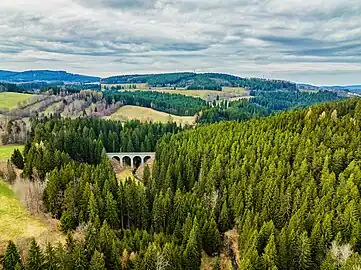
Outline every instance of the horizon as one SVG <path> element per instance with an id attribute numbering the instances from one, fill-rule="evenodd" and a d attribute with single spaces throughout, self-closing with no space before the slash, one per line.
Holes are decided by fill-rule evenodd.
<path id="1" fill-rule="evenodd" d="M 259 1 L 231 0 L 226 1 L 186 0 L 177 1 L 169 0 L 132 1 L 128 0 L 54 0 L 47 2 L 40 0 L 0 1 L 0 54 L 1 68 L 8 70 L 55 69 L 69 70 L 73 73 L 92 74 L 103 77 L 119 74 L 144 73 L 160 73 L 183 70 L 195 70 L 199 72 L 220 72 L 238 75 L 245 77 L 274 78 L 317 85 L 346 85 L 359 84 L 361 75 L 361 11 L 361 0 L 344 0 L 263 0 Z"/>
<path id="2" fill-rule="evenodd" d="M 168 73 L 198 73 L 196 74 L 205 73 L 218 73 L 236 76 L 238 77 L 249 78 L 256 78 L 270 80 L 283 80 L 291 82 L 291 83 L 309 85 L 319 87 L 330 87 L 335 86 L 335 87 L 339 86 L 343 87 L 352 86 L 361 86 L 361 81 L 360 83 L 346 84 L 331 84 L 329 85 L 325 84 L 319 85 L 321 84 L 315 84 L 308 82 L 300 82 L 289 80 L 278 78 L 271 78 L 251 76 L 243 76 L 240 74 L 236 74 L 224 72 L 208 72 L 186 71 L 180 71 L 158 72 L 151 72 L 141 73 L 131 72 L 116 74 L 104 77 L 95 74 L 86 74 L 74 72 L 68 71 L 70 70 L 58 69 L 38 69 L 16 70 L 11 70 L 1 69 L 0 67 L 0 71 L 18 72 L 39 71 L 45 71 L 66 72 L 72 74 L 80 75 L 83 76 L 98 77 L 101 79 L 103 79 L 111 77 L 127 75 L 150 75 L 150 74 L 154 75 Z"/>

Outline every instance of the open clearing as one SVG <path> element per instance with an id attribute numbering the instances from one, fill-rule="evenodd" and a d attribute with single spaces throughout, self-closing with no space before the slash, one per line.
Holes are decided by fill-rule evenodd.
<path id="1" fill-rule="evenodd" d="M 150 91 L 166 93 L 171 94 L 179 94 L 187 96 L 196 97 L 201 98 L 207 101 L 220 100 L 229 100 L 233 98 L 250 98 L 249 93 L 245 88 L 233 87 L 223 87 L 223 91 L 207 90 L 196 90 L 176 89 L 162 88 L 140 89 L 133 89 L 119 90 L 122 91 Z"/>
<path id="2" fill-rule="evenodd" d="M 8 241 L 12 240 L 18 243 L 23 243 L 28 241 L 30 237 L 35 237 L 39 243 L 44 244 L 47 242 L 53 242 L 62 241 L 63 238 L 57 230 L 57 226 L 54 224 L 47 223 L 30 215 L 16 197 L 10 186 L 1 181 L 0 182 L 0 251 L 6 247 Z"/>
<path id="3" fill-rule="evenodd" d="M 174 121 L 178 124 L 191 124 L 191 125 L 195 123 L 195 116 L 181 116 L 171 115 L 167 113 L 157 111 L 150 108 L 141 107 L 137 106 L 132 106 L 128 105 L 120 108 L 115 113 L 110 116 L 106 117 L 108 119 L 124 121 L 129 120 L 139 120 L 143 122 L 150 122 L 148 121 L 166 123 L 170 121 Z"/>
<path id="4" fill-rule="evenodd" d="M 21 151 L 23 151 L 24 147 L 23 145 L 6 145 L 4 146 L 0 146 L 0 162 L 6 162 L 11 157 L 13 150 L 18 149 Z"/>
<path id="5" fill-rule="evenodd" d="M 242 87 L 223 87 L 222 90 L 223 92 L 227 92 L 236 93 L 248 95 L 248 90 Z"/>
<path id="6" fill-rule="evenodd" d="M 3 108 L 12 109 L 17 107 L 19 103 L 23 102 L 31 98 L 33 96 L 30 94 L 19 93 L 7 92 L 3 92 L 1 93 L 0 94 L 0 108 Z"/>

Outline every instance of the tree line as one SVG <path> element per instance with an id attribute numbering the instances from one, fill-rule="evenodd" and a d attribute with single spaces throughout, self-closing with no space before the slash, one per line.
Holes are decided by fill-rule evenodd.
<path id="1" fill-rule="evenodd" d="M 160 111 L 176 115 L 185 116 L 192 116 L 201 110 L 208 107 L 208 103 L 200 98 L 196 98 L 179 94 L 173 94 L 150 91 L 133 91 L 135 92 L 125 91 L 118 92 L 116 91 L 104 91 L 104 97 L 108 104 L 116 102 L 120 102 L 124 105 L 133 105 L 151 108 Z"/>
<path id="2" fill-rule="evenodd" d="M 208 124 L 222 121 L 235 120 L 239 121 L 248 120 L 255 117 L 267 116 L 274 113 L 295 108 L 302 108 L 319 103 L 344 99 L 344 97 L 338 95 L 337 93 L 329 91 L 321 91 L 313 93 L 300 91 L 251 91 L 250 94 L 254 97 L 247 101 L 246 100 L 231 102 L 224 101 L 217 104 L 213 107 L 202 111 L 197 118 L 197 122 L 201 124 Z"/>

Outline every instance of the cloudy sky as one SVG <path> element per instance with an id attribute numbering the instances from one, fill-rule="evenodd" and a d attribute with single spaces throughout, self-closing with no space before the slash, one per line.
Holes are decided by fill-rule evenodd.
<path id="1" fill-rule="evenodd" d="M 91 75 L 108 76 L 118 74 L 177 71 L 222 72 L 245 76 L 286 79 L 298 82 L 305 82 L 317 84 L 361 84 L 361 0 L 145 0 L 0 0 L 0 69 L 15 70 L 19 71 L 29 69 L 54 69 Z"/>

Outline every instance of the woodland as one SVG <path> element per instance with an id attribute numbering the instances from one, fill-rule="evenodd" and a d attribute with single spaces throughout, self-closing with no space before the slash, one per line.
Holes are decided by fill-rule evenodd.
<path id="1" fill-rule="evenodd" d="M 199 269 L 205 256 L 212 258 L 212 269 L 221 269 L 222 254 L 227 253 L 233 266 L 242 269 L 356 269 L 361 265 L 360 251 L 361 247 L 360 169 L 361 151 L 360 147 L 361 103 L 360 99 L 347 99 L 279 113 L 267 117 L 253 118 L 247 121 L 231 121 L 185 129 L 169 124 L 144 124 L 133 122 L 127 124 L 97 119 L 62 119 L 55 117 L 32 120 L 31 131 L 23 154 L 16 153 L 17 166 L 24 165 L 23 173 L 35 181 L 46 182 L 43 197 L 43 210 L 60 220 L 62 231 L 67 234 L 66 244 L 41 247 L 33 239 L 30 243 L 27 258 L 22 258 L 16 244 L 10 241 L 2 261 L 4 269 Z M 142 181 L 138 182 L 132 180 L 118 181 L 109 160 L 105 154 L 106 150 L 129 147 L 156 150 L 152 174 L 147 166 Z M 237 234 L 237 248 L 230 248 L 225 241 L 230 229 Z M 83 237 L 75 239 L 71 232 L 78 227 L 84 228 Z"/>

